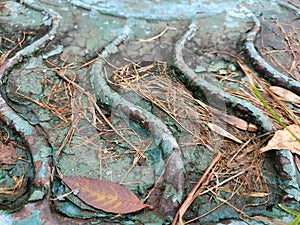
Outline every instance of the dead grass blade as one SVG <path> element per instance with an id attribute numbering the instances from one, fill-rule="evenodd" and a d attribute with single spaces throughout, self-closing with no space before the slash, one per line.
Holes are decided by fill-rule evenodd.
<path id="1" fill-rule="evenodd" d="M 176 225 L 178 220 L 179 224 L 180 225 L 184 225 L 183 218 L 182 218 L 185 213 L 194 200 L 197 196 L 197 192 L 198 192 L 201 185 L 203 185 L 204 181 L 206 180 L 208 175 L 211 171 L 212 169 L 220 159 L 221 158 L 221 154 L 222 153 L 218 152 L 208 168 L 207 168 L 205 172 L 202 176 L 201 178 L 193 189 L 189 194 L 187 198 L 181 206 L 177 212 L 174 219 L 172 223 L 172 225 Z M 208 182 L 207 180 L 206 183 Z"/>

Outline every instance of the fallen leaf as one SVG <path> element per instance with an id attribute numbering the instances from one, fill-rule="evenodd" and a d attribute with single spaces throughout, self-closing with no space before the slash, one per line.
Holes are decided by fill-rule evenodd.
<path id="1" fill-rule="evenodd" d="M 252 132 L 256 132 L 258 129 L 256 125 L 251 123 L 249 123 L 247 129 L 247 131 Z"/>
<path id="2" fill-rule="evenodd" d="M 261 152 L 265 152 L 271 150 L 278 150 L 287 149 L 291 151 L 293 153 L 300 155 L 300 144 L 290 133 L 287 129 L 282 129 L 284 130 L 280 130 L 276 131 L 272 139 L 268 142 L 267 146 L 264 147 L 260 149 Z M 300 137 L 300 126 L 294 124 L 286 127 L 291 131 L 298 137 Z"/>
<path id="3" fill-rule="evenodd" d="M 216 125 L 216 124 L 209 123 L 207 124 L 210 129 L 214 132 L 220 135 L 230 139 L 238 143 L 242 144 L 243 142 L 228 132 L 226 131 L 222 128 Z"/>
<path id="4" fill-rule="evenodd" d="M 153 206 L 142 203 L 134 193 L 128 189 L 118 184 L 111 182 L 103 180 L 93 178 L 77 177 L 64 177 L 63 180 L 66 185 L 73 191 L 78 190 L 77 197 L 79 198 L 87 204 L 97 209 L 112 213 L 121 214 L 125 214 L 137 211 L 142 209 L 146 207 L 152 209 L 153 209 Z"/>
<path id="5" fill-rule="evenodd" d="M 275 94 L 280 97 L 285 101 L 289 102 L 296 103 L 300 104 L 300 97 L 294 93 L 290 91 L 280 87 L 276 86 L 272 86 L 268 88 Z"/>
<path id="6" fill-rule="evenodd" d="M 212 109 L 212 113 L 215 115 L 219 118 L 231 125 L 238 128 L 242 130 L 247 130 L 248 125 L 247 122 L 241 119 L 231 115 L 229 115 L 223 112 L 217 111 L 219 110 Z"/>
<path id="7" fill-rule="evenodd" d="M 229 124 L 241 130 L 247 131 L 247 130 L 251 132 L 255 132 L 257 131 L 257 127 L 253 124 L 249 123 L 249 124 L 244 120 L 232 115 L 229 115 L 225 113 L 215 109 L 212 109 L 212 113 L 216 116 L 224 121 Z"/>

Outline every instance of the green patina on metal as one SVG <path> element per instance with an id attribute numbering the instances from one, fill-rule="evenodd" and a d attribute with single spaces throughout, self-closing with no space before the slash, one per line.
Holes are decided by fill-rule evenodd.
<path id="1" fill-rule="evenodd" d="M 0 203 L 2 208 L 12 212 L 20 209 L 27 201 L 30 195 L 31 185 L 34 178 L 33 169 L 31 160 L 32 160 L 30 153 L 27 148 L 22 139 L 17 133 L 17 132 L 6 126 L 0 120 L 1 141 L 1 149 L 2 155 L 0 173 L 0 185 L 5 194 L 0 194 Z M 18 182 L 22 182 L 21 183 L 17 185 Z M 15 186 L 16 190 L 14 191 Z"/>
<path id="2" fill-rule="evenodd" d="M 17 225 L 42 225 L 46 222 L 44 221 L 40 218 L 40 212 L 38 210 L 34 210 L 30 216 L 23 220 L 16 221 L 12 224 Z"/>
<path id="3" fill-rule="evenodd" d="M 37 142 L 35 146 L 41 146 L 40 151 L 32 156 L 34 163 L 43 162 L 37 176 L 46 180 L 47 172 L 47 160 L 52 156 L 52 162 L 65 175 L 70 176 L 74 175 L 105 179 L 120 182 L 132 164 L 134 153 L 123 154 L 132 150 L 128 144 L 123 142 L 116 136 L 97 137 L 98 130 L 90 126 L 91 114 L 87 113 L 85 119 L 80 120 L 74 135 L 59 157 L 55 159 L 56 152 L 70 128 L 69 123 L 65 128 L 57 129 L 61 121 L 49 111 L 39 107 L 17 94 L 15 90 L 35 100 L 41 99 L 51 92 L 51 87 L 44 84 L 48 79 L 56 85 L 61 81 L 54 72 L 42 69 L 48 65 L 45 60 L 61 66 L 72 65 L 81 65 L 85 62 L 101 55 L 105 60 L 114 62 L 118 66 L 125 64 L 124 58 L 137 62 L 161 60 L 177 64 L 176 74 L 191 90 L 195 96 L 222 109 L 234 108 L 239 105 L 247 108 L 253 114 L 249 121 L 254 122 L 268 131 L 273 129 L 273 125 L 258 109 L 248 102 L 223 93 L 220 86 L 210 80 L 203 72 L 215 72 L 227 76 L 227 68 L 232 72 L 236 71 L 234 64 L 217 65 L 213 68 L 208 66 L 207 58 L 198 56 L 211 49 L 206 46 L 227 47 L 225 40 L 232 40 L 228 48 L 236 47 L 236 41 L 242 33 L 247 31 L 250 19 L 247 7 L 272 9 L 276 12 L 281 9 L 271 1 L 216 1 L 206 2 L 176 1 L 171 4 L 167 1 L 124 2 L 82 1 L 73 0 L 68 2 L 50 0 L 46 6 L 42 2 L 28 0 L 19 2 L 8 2 L 6 6 L 13 11 L 6 8 L 1 10 L 1 22 L 11 25 L 0 29 L 1 34 L 7 37 L 20 28 L 38 33 L 54 24 L 49 15 L 56 15 L 60 23 L 57 34 L 51 34 L 51 42 L 45 46 L 31 46 L 34 50 L 9 71 L 7 78 L 3 80 L 3 91 L 11 107 L 30 123 L 41 127 L 47 135 L 50 147 Z M 171 118 L 165 115 L 151 104 L 134 94 L 125 94 L 107 85 L 103 66 L 104 62 L 99 58 L 93 65 L 78 72 L 76 82 L 97 97 L 98 104 L 117 128 L 124 129 L 121 133 L 131 142 L 145 141 L 147 149 L 142 153 L 147 160 L 132 169 L 123 182 L 142 199 L 155 184 L 166 169 L 177 171 L 188 177 L 188 182 L 196 182 L 208 166 L 212 156 L 203 145 L 181 148 L 180 143 L 189 140 L 185 130 Z M 114 215 L 92 208 L 73 195 L 60 197 L 70 191 L 60 181 L 56 173 L 51 192 L 52 198 L 59 198 L 52 204 L 57 211 L 68 217 L 87 219 L 98 218 L 95 224 L 107 221 Z M 113 221 L 117 223 L 130 224 L 137 222 L 150 225 L 169 223 L 173 219 L 173 215 L 163 215 L 154 210 L 125 215 Z M 176 176 L 169 170 L 168 175 L 158 185 L 162 192 L 159 200 L 181 203 L 187 195 L 189 190 L 176 189 Z M 225 207 L 203 220 L 203 224 L 233 218 L 239 218 L 239 214 Z M 294 187 L 286 191 L 297 200 L 298 190 L 295 168 L 289 164 L 282 169 L 293 177 L 286 185 Z M 72 116 L 87 109 L 90 103 L 88 99 L 82 95 L 72 98 Z M 218 199 L 213 199 L 213 203 L 209 205 L 201 198 L 192 208 L 189 217 L 199 215 L 219 203 Z M 32 133 L 31 126 L 13 114 L 7 114 L 8 118 L 15 122 L 17 131 L 27 136 Z M 105 149 L 109 147 L 121 158 L 108 158 L 103 165 L 100 173 L 99 149 Z M 16 221 L 15 224 L 43 224 L 43 220 L 38 210 L 33 210 L 31 215 L 25 220 Z M 282 216 L 286 214 L 265 211 L 264 206 L 255 210 L 245 211 L 251 215 Z M 46 190 L 37 188 L 32 193 L 28 201 L 35 201 L 44 198 Z M 137 115 L 144 115 L 151 122 L 145 125 L 144 120 L 131 116 L 132 111 Z M 87 145 L 80 146 L 84 139 L 94 140 L 92 147 Z M 11 176 L 8 171 L 1 171 L 4 180 Z M 273 176 L 269 182 L 273 184 L 278 184 L 277 176 Z M 170 159 L 171 166 L 167 168 L 167 161 L 172 154 L 176 155 Z M 34 34 L 28 38 L 29 44 L 34 42 Z M 16 168 L 13 172 L 22 175 L 22 170 Z M 258 200 L 245 199 L 252 203 L 262 203 Z M 157 37 L 167 26 L 171 29 Z M 223 84 L 231 88 L 237 88 L 232 84 Z M 9 50 L 13 45 L 6 45 L 4 49 Z M 220 195 L 225 198 L 229 194 L 224 192 Z M 86 108 L 77 106 L 80 101 Z M 220 37 L 221 29 L 226 37 Z M 276 205 L 278 199 L 270 199 Z M 183 169 L 193 174 L 184 174 Z M 233 220 L 231 224 L 242 224 Z M 170 206 L 160 206 L 164 210 Z M 185 69 L 187 64 L 192 70 Z M 275 193 L 280 191 L 276 189 L 271 190 Z M 222 96 L 216 101 L 215 96 Z M 141 184 L 133 184 L 136 180 Z M 283 222 L 291 220 L 283 218 Z M 183 125 L 189 125 L 187 120 Z M 129 134 L 127 130 L 134 132 Z M 71 107 L 66 104 L 65 108 Z"/>

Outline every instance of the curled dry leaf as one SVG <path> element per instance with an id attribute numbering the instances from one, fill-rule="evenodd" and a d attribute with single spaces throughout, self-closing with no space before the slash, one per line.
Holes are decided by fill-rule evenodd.
<path id="1" fill-rule="evenodd" d="M 97 209 L 107 212 L 121 214 L 125 214 L 137 211 L 142 209 L 146 207 L 152 209 L 153 209 L 153 206 L 142 203 L 134 193 L 128 189 L 117 184 L 112 182 L 97 179 L 93 178 L 75 177 L 74 178 L 68 177 L 64 177 L 63 180 L 66 185 L 73 191 L 78 190 L 79 192 L 76 196 L 87 204 Z"/>
<path id="2" fill-rule="evenodd" d="M 294 93 L 290 91 L 280 87 L 276 86 L 273 86 L 269 87 L 270 90 L 278 96 L 282 98 L 284 101 L 300 104 L 300 97 Z"/>
<path id="3" fill-rule="evenodd" d="M 260 149 L 261 152 L 265 152 L 271 150 L 279 150 L 286 149 L 290 150 L 293 153 L 300 155 L 300 144 L 291 134 L 287 129 L 282 129 L 284 130 L 280 130 L 276 131 L 272 139 L 268 142 L 267 146 L 264 147 Z M 300 137 L 300 127 L 294 124 L 287 127 L 290 131 L 294 133 L 297 137 Z"/>

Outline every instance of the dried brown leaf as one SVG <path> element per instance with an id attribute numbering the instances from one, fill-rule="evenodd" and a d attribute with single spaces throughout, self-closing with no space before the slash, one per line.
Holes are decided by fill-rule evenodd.
<path id="1" fill-rule="evenodd" d="M 276 131 L 272 139 L 268 142 L 267 146 L 264 147 L 260 149 L 261 152 L 265 152 L 271 150 L 279 150 L 286 149 L 290 150 L 293 153 L 300 155 L 300 144 L 291 134 L 287 129 L 282 129 L 284 130 L 280 130 Z M 300 127 L 294 124 L 287 127 L 290 131 L 294 133 L 297 137 L 300 137 Z"/>
<path id="2" fill-rule="evenodd" d="M 276 86 L 272 86 L 268 88 L 270 89 L 270 90 L 278 96 L 282 98 L 284 101 L 300 104 L 300 97 L 292 92 L 283 88 Z"/>
<path id="3" fill-rule="evenodd" d="M 251 123 L 249 123 L 247 129 L 247 131 L 252 132 L 256 132 L 258 129 L 256 125 Z"/>
<path id="4" fill-rule="evenodd" d="M 249 124 L 244 120 L 232 115 L 229 115 L 225 113 L 215 109 L 211 109 L 213 114 L 227 123 L 241 130 L 253 132 L 255 132 L 257 131 L 257 127 L 253 124 Z"/>
<path id="5" fill-rule="evenodd" d="M 238 128 L 239 129 L 243 130 L 247 130 L 248 124 L 247 122 L 237 117 L 230 115 L 227 114 L 216 110 L 212 110 L 213 114 L 215 115 L 224 121 L 233 126 Z"/>
<path id="6" fill-rule="evenodd" d="M 216 124 L 209 123 L 207 124 L 210 129 L 214 132 L 218 134 L 234 141 L 241 144 L 244 143 L 233 135 L 226 131 L 222 128 L 216 125 Z"/>
<path id="7" fill-rule="evenodd" d="M 153 206 L 142 203 L 134 193 L 128 189 L 119 185 L 115 183 L 103 180 L 93 178 L 75 177 L 64 177 L 63 180 L 72 191 L 78 190 L 80 192 L 76 195 L 87 204 L 95 208 L 108 212 L 120 214 L 125 214 L 137 211 L 142 209 L 146 207 L 152 209 Z"/>

